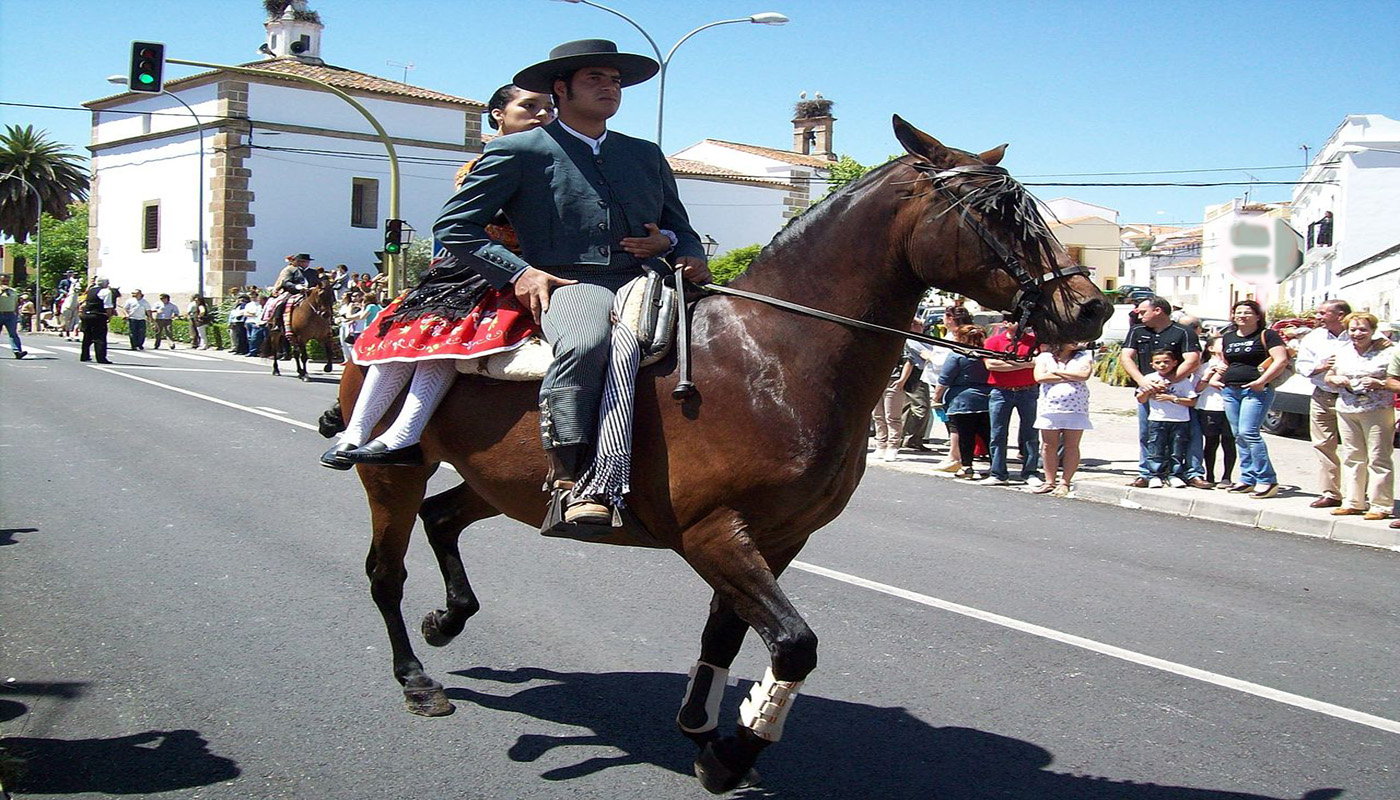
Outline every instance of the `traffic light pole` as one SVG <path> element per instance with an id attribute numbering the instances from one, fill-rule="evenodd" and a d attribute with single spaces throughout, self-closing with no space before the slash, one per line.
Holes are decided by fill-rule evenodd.
<path id="1" fill-rule="evenodd" d="M 357 110 L 371 125 L 386 148 L 389 161 L 390 179 L 389 218 L 400 219 L 400 175 L 397 154 L 391 138 L 375 117 L 360 103 L 343 91 L 322 81 L 299 75 L 239 66 L 233 66 L 166 57 L 165 62 L 184 65 L 309 84 L 336 95 Z M 385 267 L 388 274 L 388 289 L 390 297 L 397 296 L 403 287 L 403 254 L 392 254 L 385 253 Z"/>

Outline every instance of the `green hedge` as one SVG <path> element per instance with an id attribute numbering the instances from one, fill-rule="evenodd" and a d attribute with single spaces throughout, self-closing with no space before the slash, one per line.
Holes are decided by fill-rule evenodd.
<path id="1" fill-rule="evenodd" d="M 234 303 L 234 299 L 227 299 L 220 303 L 214 314 L 214 319 L 222 321 L 209 324 L 208 330 L 211 348 L 232 350 L 233 345 L 226 321 Z M 172 329 L 174 341 L 190 344 L 193 340 L 188 319 L 178 318 L 173 321 Z M 319 341 L 308 342 L 308 359 L 312 362 L 325 362 L 325 352 Z M 109 327 L 112 332 L 125 336 L 129 331 L 126 317 L 115 317 L 110 320 Z M 339 342 L 333 344 L 336 355 L 343 359 Z M 152 339 L 154 331 L 154 323 L 149 323 L 147 338 Z"/>

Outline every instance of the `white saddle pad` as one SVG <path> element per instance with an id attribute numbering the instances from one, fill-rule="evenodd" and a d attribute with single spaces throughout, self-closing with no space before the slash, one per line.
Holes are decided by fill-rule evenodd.
<path id="1" fill-rule="evenodd" d="M 483 376 L 502 381 L 541 381 L 553 359 L 552 346 L 541 337 L 531 337 L 519 346 L 506 352 L 500 352 L 481 358 L 456 361 L 456 368 L 462 374 Z M 643 275 L 625 284 L 619 292 L 623 297 L 621 323 L 640 335 L 639 328 L 647 303 L 645 288 L 647 276 Z M 664 345 L 649 354 L 644 350 L 640 365 L 644 367 L 660 360 L 670 351 L 672 336 L 658 332 L 657 339 L 664 339 Z"/>

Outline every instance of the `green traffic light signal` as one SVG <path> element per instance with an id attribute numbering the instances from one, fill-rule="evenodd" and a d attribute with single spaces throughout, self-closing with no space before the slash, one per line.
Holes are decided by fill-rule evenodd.
<path id="1" fill-rule="evenodd" d="M 384 253 L 395 256 L 401 252 L 403 240 L 404 223 L 403 219 L 388 219 L 385 223 Z"/>
<path id="2" fill-rule="evenodd" d="M 132 46 L 128 87 L 133 92 L 160 93 L 163 89 L 164 44 L 145 42 L 133 42 Z"/>

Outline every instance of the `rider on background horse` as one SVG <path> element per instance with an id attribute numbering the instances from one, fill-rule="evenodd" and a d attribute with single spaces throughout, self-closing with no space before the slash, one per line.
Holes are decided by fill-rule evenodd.
<path id="1" fill-rule="evenodd" d="M 540 324 L 555 353 L 540 390 L 540 427 L 556 491 L 571 487 L 590 462 L 610 350 L 611 312 L 617 290 L 646 269 L 666 270 L 658 258 L 640 258 L 624 245 L 623 238 L 647 236 L 649 223 L 674 232 L 673 259 L 691 282 L 709 281 L 703 248 L 686 215 L 670 167 L 657 144 L 608 131 L 606 123 L 619 109 L 622 88 L 646 81 L 660 70 L 652 58 L 618 52 L 613 41 L 582 39 L 553 48 L 549 59 L 517 73 L 514 83 L 526 90 L 554 94 L 558 120 L 542 128 L 494 140 L 435 225 L 434 234 L 461 263 L 469 265 L 500 291 L 512 286 L 515 295 Z M 610 525 L 613 513 L 604 498 L 571 497 L 564 513 L 566 523 Z M 516 230 L 522 251 L 520 256 L 490 239 L 485 228 L 502 209 Z"/>
<path id="2" fill-rule="evenodd" d="M 278 293 L 269 303 L 269 308 L 265 311 L 264 319 L 275 327 L 285 330 L 284 312 L 292 297 L 304 294 L 310 287 L 318 284 L 321 276 L 309 265 L 313 258 L 308 254 L 302 253 L 285 257 L 288 263 L 280 273 L 274 284 Z"/>

